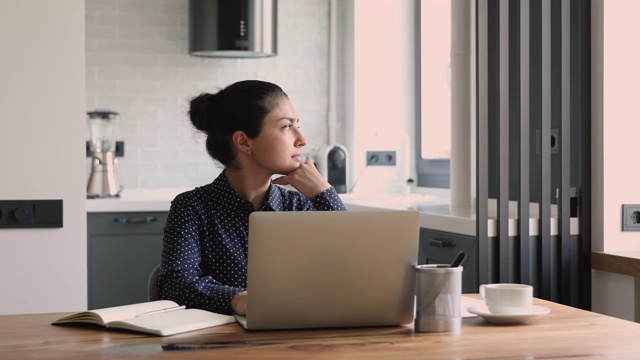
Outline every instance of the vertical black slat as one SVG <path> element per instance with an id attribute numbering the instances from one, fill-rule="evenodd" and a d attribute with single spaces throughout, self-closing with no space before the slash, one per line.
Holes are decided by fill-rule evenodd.
<path id="1" fill-rule="evenodd" d="M 498 209 L 500 195 L 499 191 L 500 183 L 500 62 L 500 0 L 489 0 L 487 14 L 488 29 L 487 33 L 488 61 L 488 85 L 488 116 L 489 186 L 489 200 L 494 204 L 489 203 L 489 212 L 490 222 L 488 226 L 488 235 L 491 240 L 489 250 L 490 260 L 488 280 L 492 282 L 500 282 L 500 234 Z"/>
<path id="2" fill-rule="evenodd" d="M 581 97 L 583 92 L 588 90 L 583 90 L 581 85 L 582 63 L 583 35 L 580 27 L 583 14 L 582 5 L 580 1 L 571 0 L 570 30 L 571 48 L 570 74 L 571 110 L 570 120 L 571 126 L 571 172 L 570 205 L 570 218 L 579 217 L 579 210 L 578 206 L 581 195 L 580 190 L 584 183 L 582 176 L 582 165 L 584 159 L 591 159 L 582 149 L 583 143 L 582 137 L 586 127 L 581 120 Z M 583 239 L 580 227 L 579 220 L 575 231 L 571 230 L 572 248 L 571 283 L 570 306 L 581 307 L 582 297 L 583 277 L 587 276 L 590 280 L 590 270 L 583 272 L 582 266 L 584 262 L 581 258 L 581 240 Z"/>
<path id="3" fill-rule="evenodd" d="M 509 137 L 510 141 L 509 150 L 509 175 L 510 223 L 509 234 L 512 240 L 510 251 L 513 259 L 511 263 L 511 282 L 520 282 L 520 265 L 521 267 L 519 231 L 521 221 L 519 215 L 520 211 L 521 197 L 520 173 L 522 165 L 521 162 L 521 151 L 522 145 L 520 115 L 521 115 L 521 98 L 520 59 L 521 55 L 520 42 L 520 1 L 509 1 L 509 48 L 509 78 Z"/>
<path id="4" fill-rule="evenodd" d="M 533 236 L 530 236 L 531 250 L 530 256 L 531 262 L 531 285 L 533 286 L 534 296 L 541 297 L 540 293 L 541 287 L 538 274 L 540 274 L 541 260 L 540 249 L 541 251 L 540 241 L 540 237 L 537 235 Z"/>
<path id="5" fill-rule="evenodd" d="M 477 31 L 477 89 L 477 95 L 476 158 L 476 233 L 478 244 L 478 276 L 479 284 L 485 284 L 489 282 L 489 250 L 488 227 L 488 158 L 489 154 L 488 147 L 488 34 L 488 0 L 478 0 L 476 21 Z"/>
<path id="6" fill-rule="evenodd" d="M 498 232 L 500 247 L 500 263 L 499 278 L 500 282 L 510 282 L 509 274 L 511 257 L 510 258 L 509 223 L 509 142 L 510 138 L 509 133 L 509 15 L 509 0 L 500 0 L 499 5 L 499 120 L 499 174 L 498 209 Z"/>
<path id="7" fill-rule="evenodd" d="M 541 167 L 540 136 L 542 109 L 542 6 L 540 1 L 530 1 L 529 5 L 530 11 L 529 22 L 530 28 L 529 37 L 530 45 L 529 70 L 530 74 L 529 79 L 529 103 L 530 138 L 530 187 L 530 202 L 539 206 L 540 202 Z M 539 213 L 531 210 L 530 217 L 538 220 L 532 228 L 530 228 L 532 253 L 531 262 L 531 283 L 534 287 L 534 295 L 541 298 L 541 276 L 542 272 L 541 247 Z"/>
<path id="8" fill-rule="evenodd" d="M 581 309 L 591 309 L 591 266 L 590 262 L 591 252 L 591 222 L 586 220 L 591 218 L 591 159 L 590 155 L 591 143 L 590 101 L 591 91 L 591 64 L 590 59 L 591 49 L 590 45 L 591 21 L 591 3 L 579 0 L 573 2 L 580 10 L 577 27 L 578 37 L 580 44 L 579 56 L 576 60 L 579 64 L 579 70 L 574 83 L 574 93 L 578 93 L 580 97 L 575 101 L 576 109 L 572 114 L 581 125 L 582 129 L 580 141 L 581 145 L 580 152 L 581 156 L 580 165 L 580 185 L 578 196 L 578 214 L 580 227 L 579 231 L 580 285 L 579 301 Z"/>
<path id="9" fill-rule="evenodd" d="M 571 144 L 570 140 L 571 128 L 571 93 L 570 89 L 571 79 L 571 46 L 570 31 L 571 19 L 570 0 L 561 0 L 561 7 L 561 115 L 560 138 L 560 163 L 561 172 L 560 187 L 558 197 L 558 204 L 559 210 L 558 219 L 560 243 L 560 282 L 559 286 L 561 303 L 570 304 L 572 258 L 570 230 L 570 174 Z"/>
<path id="10" fill-rule="evenodd" d="M 585 2 L 578 0 L 571 0 L 571 7 L 571 102 L 571 162 L 571 183 L 573 192 L 570 196 L 571 206 L 571 216 L 576 216 L 580 219 L 590 219 L 590 213 L 590 139 L 589 102 L 590 90 L 590 2 Z M 577 232 L 571 231 L 572 235 L 577 241 L 572 242 L 574 256 L 571 260 L 576 262 L 578 266 L 572 266 L 571 283 L 572 281 L 571 305 L 590 310 L 591 285 L 590 252 L 591 248 L 590 237 L 590 223 L 586 221 L 579 221 L 579 228 Z"/>
<path id="11" fill-rule="evenodd" d="M 530 39 L 530 5 L 529 0 L 522 0 L 520 3 L 520 169 L 520 174 L 519 178 L 520 182 L 518 207 L 519 231 L 518 235 L 520 242 L 520 283 L 532 284 L 531 273 L 531 247 L 529 221 L 530 215 L 530 158 L 529 142 L 530 132 Z"/>
<path id="12" fill-rule="evenodd" d="M 509 282 L 520 282 L 520 243 L 518 235 L 518 217 L 520 198 L 519 174 L 520 168 L 520 150 L 521 146 L 520 131 L 520 90 L 521 86 L 520 77 L 520 2 L 516 1 L 509 1 L 509 87 L 509 163 L 509 177 L 510 215 L 509 226 L 510 248 Z"/>
<path id="13" fill-rule="evenodd" d="M 581 263 L 582 263 L 580 258 L 581 254 L 580 246 L 581 236 L 580 234 L 570 234 L 571 248 L 571 262 L 570 269 L 571 267 L 570 286 L 570 295 L 568 305 L 575 307 L 580 307 L 580 296 L 582 283 L 581 280 Z"/>
<path id="14" fill-rule="evenodd" d="M 552 295 L 553 275 L 552 271 L 553 267 L 553 256 L 550 225 L 551 214 L 550 213 L 550 178 L 550 157 L 551 93 L 551 0 L 541 0 L 542 9 L 541 13 L 542 31 L 542 92 L 541 145 L 540 149 L 541 155 L 541 166 L 540 171 L 541 177 L 540 190 L 541 188 L 539 213 L 541 245 L 541 289 L 540 294 L 543 299 L 553 300 Z"/>

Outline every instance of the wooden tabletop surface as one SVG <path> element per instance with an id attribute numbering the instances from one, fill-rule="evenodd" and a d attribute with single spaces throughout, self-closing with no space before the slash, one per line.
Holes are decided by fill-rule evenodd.
<path id="1" fill-rule="evenodd" d="M 73 327 L 51 326 L 51 322 L 66 314 L 60 313 L 13 315 L 0 315 L 0 359 L 102 359 L 129 358 L 152 359 L 161 358 L 184 359 L 345 359 L 594 359 L 612 358 L 621 359 L 640 359 L 640 324 L 536 299 L 535 304 L 549 307 L 552 313 L 537 318 L 528 324 L 505 325 L 491 324 L 478 317 L 464 318 L 461 333 L 415 333 L 413 326 L 285 331 L 246 331 L 236 323 L 168 337 L 157 337 L 140 334 Z M 197 348 L 189 350 L 174 350 L 191 347 Z"/>

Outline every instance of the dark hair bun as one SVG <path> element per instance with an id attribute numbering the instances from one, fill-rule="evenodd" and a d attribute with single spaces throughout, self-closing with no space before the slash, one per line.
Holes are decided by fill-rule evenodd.
<path id="1" fill-rule="evenodd" d="M 197 129 L 207 133 L 209 133 L 211 122 L 211 114 L 215 113 L 212 108 L 215 106 L 215 100 L 216 94 L 203 93 L 191 99 L 190 104 L 189 116 L 192 123 Z"/>

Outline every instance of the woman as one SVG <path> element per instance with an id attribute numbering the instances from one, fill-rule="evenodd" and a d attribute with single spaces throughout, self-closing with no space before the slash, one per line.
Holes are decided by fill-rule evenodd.
<path id="1" fill-rule="evenodd" d="M 254 211 L 346 210 L 336 191 L 318 172 L 312 162 L 302 162 L 301 149 L 307 143 L 299 128 L 299 119 L 287 95 L 276 84 L 252 80 L 235 83 L 214 94 L 205 93 L 191 99 L 189 115 L 193 125 L 207 135 L 206 148 L 211 157 L 223 165 L 225 169 L 212 183 L 178 195 L 172 202 L 164 232 L 161 268 L 157 283 L 160 298 L 172 300 L 184 305 L 224 314 L 246 314 L 246 296 L 248 236 L 248 217 Z M 288 190 L 276 185 L 290 185 L 298 191 Z M 285 174 L 273 181 L 272 175 Z"/>

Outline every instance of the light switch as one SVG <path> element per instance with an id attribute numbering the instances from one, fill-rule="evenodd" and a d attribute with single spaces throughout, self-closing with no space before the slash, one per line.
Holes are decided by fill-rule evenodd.
<path id="1" fill-rule="evenodd" d="M 63 227 L 63 200 L 0 200 L 0 228 L 59 228 Z"/>

